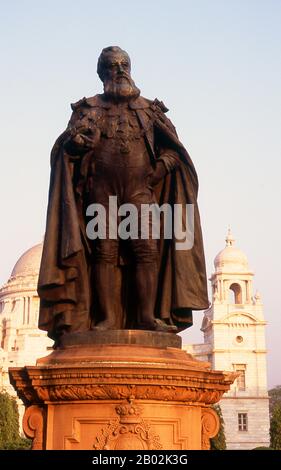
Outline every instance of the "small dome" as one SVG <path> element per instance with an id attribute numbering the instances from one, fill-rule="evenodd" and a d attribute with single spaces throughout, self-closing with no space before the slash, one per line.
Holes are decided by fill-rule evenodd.
<path id="1" fill-rule="evenodd" d="M 34 246 L 25 252 L 19 259 L 12 270 L 11 277 L 24 276 L 30 274 L 38 274 L 39 272 L 40 265 L 42 253 L 43 243 L 41 243 Z"/>
<path id="2" fill-rule="evenodd" d="M 234 246 L 235 240 L 232 235 L 229 228 L 226 240 L 226 247 L 218 253 L 218 254 L 215 258 L 214 263 L 216 271 L 221 270 L 226 270 L 229 272 L 234 272 L 249 271 L 248 261 L 247 257 L 241 250 Z"/>

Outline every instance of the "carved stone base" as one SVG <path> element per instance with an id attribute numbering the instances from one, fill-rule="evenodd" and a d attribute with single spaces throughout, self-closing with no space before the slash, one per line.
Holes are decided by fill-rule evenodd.
<path id="1" fill-rule="evenodd" d="M 167 333 L 129 331 L 110 334 L 108 338 L 101 332 L 92 332 L 88 338 L 83 337 L 79 345 L 72 339 L 48 356 L 38 360 L 36 366 L 10 369 L 10 380 L 26 407 L 23 427 L 27 436 L 33 438 L 33 449 L 70 449 L 155 450 L 159 449 L 168 450 L 209 449 L 209 439 L 217 434 L 220 421 L 210 405 L 219 401 L 223 393 L 227 391 L 237 374 L 209 370 L 209 364 L 197 361 L 178 347 L 179 343 L 172 335 Z M 100 335 L 109 344 L 101 344 Z M 169 336 L 174 347 L 169 347 Z M 97 340 L 93 345 L 89 338 Z"/>

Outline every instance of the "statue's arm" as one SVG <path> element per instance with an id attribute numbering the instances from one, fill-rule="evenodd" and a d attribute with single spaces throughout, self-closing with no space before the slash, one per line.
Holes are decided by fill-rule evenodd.
<path id="1" fill-rule="evenodd" d="M 66 151 L 69 155 L 74 156 L 80 157 L 84 155 L 89 149 L 86 140 L 86 136 L 84 136 L 79 132 L 75 129 L 71 129 L 67 128 L 66 133 L 67 136 L 64 143 L 64 147 Z"/>
<path id="2" fill-rule="evenodd" d="M 156 99 L 152 104 L 152 108 L 154 116 L 154 134 L 157 160 L 156 162 L 156 166 L 153 178 L 158 181 L 177 168 L 180 164 L 180 157 L 177 151 L 172 147 L 170 139 L 168 137 L 167 133 L 172 134 L 177 137 L 176 130 L 172 123 L 165 114 L 168 110 L 164 104 L 164 103 Z"/>
<path id="3" fill-rule="evenodd" d="M 155 184 L 163 178 L 168 174 L 176 170 L 180 164 L 180 157 L 177 151 L 171 147 L 169 140 L 165 136 L 156 126 L 155 131 L 156 155 L 157 158 L 155 170 L 152 179 L 152 184 Z"/>
<path id="4" fill-rule="evenodd" d="M 168 149 L 161 149 L 161 151 L 160 156 L 157 158 L 156 162 L 156 166 L 153 174 L 151 180 L 152 185 L 153 185 L 157 184 L 160 180 L 177 168 L 179 165 L 180 159 L 179 161 L 179 156 L 176 152 L 171 149 L 166 148 Z"/>
<path id="5" fill-rule="evenodd" d="M 67 153 L 72 156 L 77 157 L 81 157 L 90 150 L 93 149 L 94 141 L 92 137 L 92 130 L 89 126 L 89 122 L 87 112 L 80 104 L 84 100 L 80 100 L 77 104 L 72 105 L 73 112 L 67 127 L 66 132 L 66 138 L 64 142 L 64 147 Z"/>
<path id="6" fill-rule="evenodd" d="M 159 155 L 158 160 L 160 163 L 161 161 L 165 168 L 167 173 L 169 173 L 179 166 L 180 160 L 179 154 L 174 150 L 170 148 L 162 148 Z"/>

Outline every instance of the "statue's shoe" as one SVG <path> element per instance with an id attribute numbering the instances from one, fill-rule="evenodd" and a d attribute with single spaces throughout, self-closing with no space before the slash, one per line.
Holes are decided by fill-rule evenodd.
<path id="1" fill-rule="evenodd" d="M 138 329 L 153 331 L 162 332 L 173 333 L 177 333 L 178 329 L 175 325 L 170 325 L 165 323 L 163 320 L 159 319 L 155 319 L 152 323 L 141 323 L 138 325 Z"/>
<path id="2" fill-rule="evenodd" d="M 115 329 L 115 323 L 113 321 L 109 320 L 105 320 L 96 324 L 93 329 L 96 330 L 111 330 Z"/>

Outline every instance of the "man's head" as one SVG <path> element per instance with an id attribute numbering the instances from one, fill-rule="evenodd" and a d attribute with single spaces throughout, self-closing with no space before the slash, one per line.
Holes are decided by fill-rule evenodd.
<path id="1" fill-rule="evenodd" d="M 106 97 L 117 100 L 129 100 L 137 97 L 140 93 L 139 89 L 135 86 L 130 74 L 131 70 L 131 64 L 129 56 L 126 52 L 117 46 L 113 46 L 103 49 L 98 61 L 97 72 L 104 85 L 104 92 Z"/>

